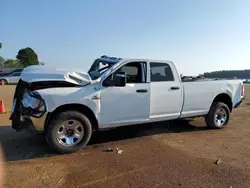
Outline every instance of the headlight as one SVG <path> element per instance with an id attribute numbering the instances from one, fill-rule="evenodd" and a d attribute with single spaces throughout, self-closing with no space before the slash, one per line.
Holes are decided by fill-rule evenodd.
<path id="1" fill-rule="evenodd" d="M 42 100 L 35 97 L 36 94 L 32 94 L 32 93 L 27 92 L 25 93 L 24 93 L 22 101 L 23 106 L 27 108 L 37 109 L 43 106 L 44 105 Z"/>
<path id="2" fill-rule="evenodd" d="M 45 103 L 43 99 L 42 99 L 38 93 L 33 91 L 34 92 L 25 92 L 23 96 L 22 103 L 24 107 L 31 110 L 29 114 L 30 116 L 38 118 L 42 116 L 46 111 Z"/>

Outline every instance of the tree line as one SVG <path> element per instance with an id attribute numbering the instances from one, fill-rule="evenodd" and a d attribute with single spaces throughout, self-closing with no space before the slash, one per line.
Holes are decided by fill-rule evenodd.
<path id="1" fill-rule="evenodd" d="M 235 78 L 235 77 L 239 79 L 250 79 L 250 69 L 245 69 L 247 70 L 226 70 L 220 71 L 208 72 L 204 73 L 204 77 L 207 78 Z"/>
<path id="2" fill-rule="evenodd" d="M 21 49 L 17 52 L 16 59 L 5 59 L 4 57 L 0 56 L 0 68 L 5 68 L 3 67 L 12 68 L 24 68 L 31 65 L 43 65 L 43 63 L 41 62 L 39 62 L 38 57 L 34 50 L 32 48 L 28 47 Z M 0 43 L 0 48 L 2 48 L 2 43 Z"/>

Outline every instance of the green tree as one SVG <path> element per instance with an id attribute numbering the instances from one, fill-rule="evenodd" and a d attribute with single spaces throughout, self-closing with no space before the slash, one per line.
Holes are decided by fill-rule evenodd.
<path id="1" fill-rule="evenodd" d="M 5 60 L 1 55 L 0 57 L 0 67 L 3 67 L 4 65 Z"/>
<path id="2" fill-rule="evenodd" d="M 2 47 L 2 43 L 0 43 L 0 50 Z"/>
<path id="3" fill-rule="evenodd" d="M 23 66 L 24 65 L 17 60 L 12 59 L 8 59 L 4 62 L 4 66 L 7 67 L 9 67 L 22 68 Z"/>
<path id="4" fill-rule="evenodd" d="M 22 49 L 18 51 L 18 53 L 16 57 L 24 67 L 26 67 L 30 65 L 39 65 L 38 57 L 36 53 L 35 54 L 34 50 L 29 47 Z"/>
<path id="5" fill-rule="evenodd" d="M 13 59 L 8 59 L 4 62 L 4 66 L 7 67 L 15 67 L 15 60 Z"/>

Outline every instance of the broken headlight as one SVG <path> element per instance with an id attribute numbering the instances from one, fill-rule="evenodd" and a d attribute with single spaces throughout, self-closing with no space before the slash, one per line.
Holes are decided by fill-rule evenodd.
<path id="1" fill-rule="evenodd" d="M 30 109 L 32 110 L 32 114 L 31 115 L 36 117 L 38 116 L 42 116 L 44 114 L 45 110 L 45 104 L 41 97 L 40 96 L 37 92 L 25 92 L 22 99 L 22 103 L 25 108 Z"/>

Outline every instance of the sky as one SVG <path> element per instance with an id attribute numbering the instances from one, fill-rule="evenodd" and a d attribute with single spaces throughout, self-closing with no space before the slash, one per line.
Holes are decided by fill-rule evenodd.
<path id="1" fill-rule="evenodd" d="M 88 70 L 94 59 L 104 55 L 126 58 L 142 58 L 174 61 L 177 66 L 180 74 L 187 75 L 193 75 L 218 70 L 229 70 L 250 69 L 250 0 L 244 0 L 130 0 L 71 0 L 45 0 L 41 1 L 29 0 L 0 0 L 0 41 L 3 45 L 0 54 L 4 58 L 15 58 L 19 49 L 30 47 L 35 50 L 40 60 L 48 66 L 63 68 L 79 68 Z"/>

